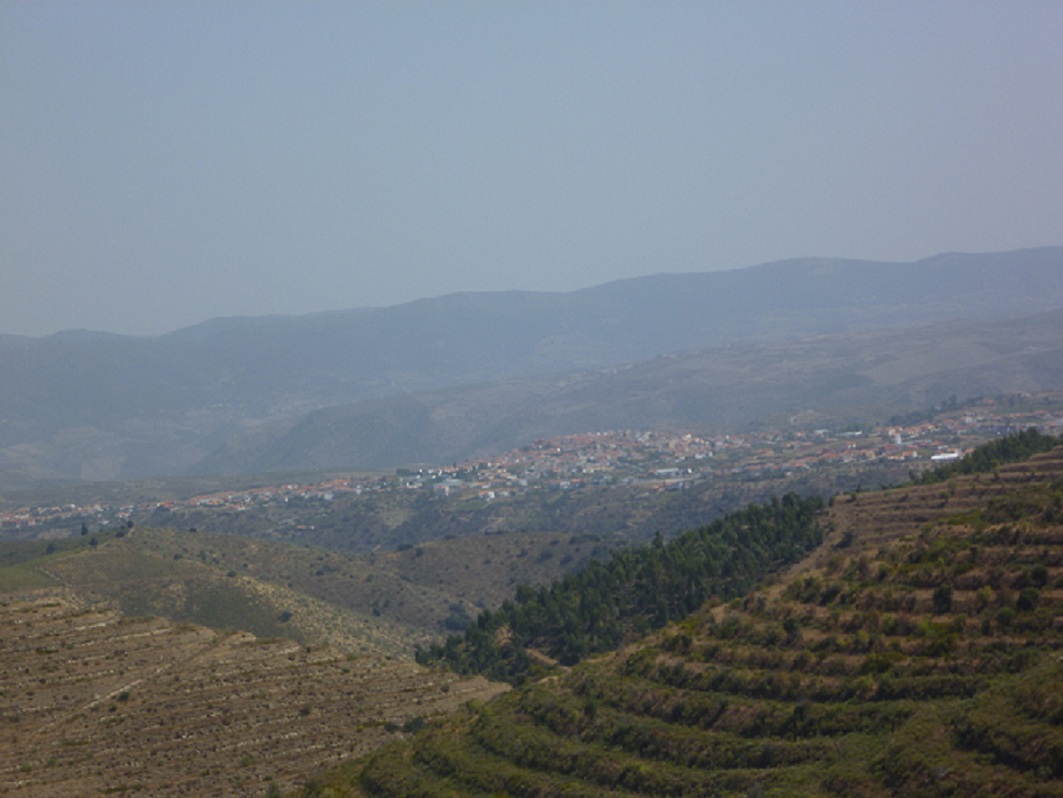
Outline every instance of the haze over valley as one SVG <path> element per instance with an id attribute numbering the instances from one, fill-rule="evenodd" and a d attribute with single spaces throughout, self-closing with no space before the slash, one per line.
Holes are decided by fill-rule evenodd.
<path id="1" fill-rule="evenodd" d="M 4 742 L 3 787 L 28 797 L 147 789 L 158 795 L 256 794 L 405 795 L 455 771 L 465 793 L 520 793 L 506 778 L 555 785 L 553 766 L 489 742 L 491 764 L 482 764 L 484 741 L 531 733 L 564 757 L 597 738 L 548 724 L 556 740 L 523 729 L 507 707 L 534 699 L 523 683 L 628 643 L 646 652 L 620 666 L 625 680 L 678 637 L 642 637 L 683 618 L 703 605 L 745 595 L 781 567 L 820 574 L 826 550 L 870 545 L 858 559 L 824 567 L 887 571 L 895 546 L 911 546 L 917 523 L 941 517 L 949 530 L 975 512 L 1000 524 L 1000 506 L 1019 507 L 1055 529 L 1054 459 L 1035 483 L 1018 505 L 994 469 L 990 500 L 975 476 L 955 509 L 953 468 L 983 468 L 1055 447 L 1063 418 L 1063 247 L 983 255 L 949 255 L 909 265 L 807 260 L 718 274 L 662 275 L 567 294 L 467 293 L 390 308 L 307 316 L 221 319 L 153 338 L 82 332 L 0 339 L 4 370 L 0 526 L 0 634 L 12 656 L 0 716 L 22 731 Z M 1053 531 L 1033 561 L 1021 545 L 997 554 L 1028 576 L 978 577 L 1001 595 L 956 599 L 981 611 L 981 631 L 950 621 L 960 651 L 996 645 L 1015 617 L 1049 651 L 1058 646 L 1047 625 L 1060 583 Z M 681 772 L 645 747 L 608 743 L 608 772 L 561 764 L 593 796 L 609 785 L 656 795 L 666 782 L 750 788 L 733 770 L 747 753 L 707 771 Z M 908 792 L 902 767 L 858 753 L 857 731 L 843 724 L 850 766 L 821 750 L 821 720 L 767 732 L 771 749 L 780 735 L 812 735 L 798 754 L 836 774 L 815 781 L 783 767 L 761 774 L 779 793 L 843 783 Z M 904 521 L 883 540 L 862 515 L 824 515 L 824 497 L 862 494 L 870 487 L 946 479 L 947 492 L 924 488 Z M 971 710 L 926 704 L 938 727 L 984 729 L 931 759 L 952 763 L 987 741 L 981 707 L 998 694 L 970 682 Z M 871 673 L 903 679 L 920 657 L 941 655 L 910 642 L 889 653 L 869 635 Z M 926 692 L 880 679 L 841 687 L 845 700 L 912 701 Z M 907 758 L 908 708 L 893 721 L 875 720 L 869 728 Z M 1047 661 L 1023 649 L 1035 692 L 1059 681 Z M 1024 724 L 1051 751 L 1054 720 L 1022 715 L 1005 724 Z M 1044 795 L 1041 757 L 1021 772 L 1023 795 Z M 949 576 L 930 599 L 937 615 L 956 592 L 975 589 Z M 784 593 L 823 606 L 826 599 L 790 575 Z M 188 750 L 210 750 L 196 774 L 182 765 Z M 78 663 L 102 658 L 117 664 L 78 677 Z M 1009 778 L 998 766 L 972 775 L 986 784 Z M 619 774 L 632 756 L 641 762 L 638 783 Z M 713 695 L 742 696 L 744 688 L 712 682 Z M 912 615 L 912 629 L 922 605 L 881 600 Z M 609 595 L 617 607 L 579 622 Z M 690 639 L 712 647 L 712 622 Z M 465 764 L 439 765 L 438 745 Z M 820 701 L 797 684 L 794 701 Z M 466 724 L 499 731 L 469 738 Z M 137 729 L 134 744 L 111 728 Z M 605 667 L 586 678 L 615 679 Z M 151 769 L 125 763 L 150 756 Z"/>
<path id="2" fill-rule="evenodd" d="M 623 798 L 675 796 L 738 798 L 1063 798 L 1063 103 L 1063 4 L 782 2 L 372 3 L 6 2 L 0 3 L 0 795 L 27 798 L 264 796 L 268 798 Z"/>
<path id="3" fill-rule="evenodd" d="M 1063 247 L 980 255 L 948 255 L 904 265 L 809 259 L 719 273 L 657 275 L 565 294 L 508 292 L 452 295 L 389 308 L 306 316 L 220 319 L 157 337 L 135 337 L 73 332 L 40 338 L 0 337 L 0 366 L 7 377 L 0 389 L 0 484 L 16 485 L 44 479 L 119 479 L 198 473 L 244 474 L 278 470 L 392 468 L 413 463 L 440 463 L 495 453 L 550 435 L 627 428 L 721 431 L 812 412 L 844 423 L 927 409 L 946 399 L 1057 388 L 1060 361 L 1059 306 L 1063 291 Z"/>

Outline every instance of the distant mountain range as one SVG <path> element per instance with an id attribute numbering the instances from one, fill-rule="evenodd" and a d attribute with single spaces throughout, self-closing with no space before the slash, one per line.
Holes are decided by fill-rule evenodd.
<path id="1" fill-rule="evenodd" d="M 782 428 L 869 423 L 895 414 L 932 407 L 948 400 L 1063 387 L 1063 309 L 1031 317 L 984 322 L 963 321 L 884 332 L 838 334 L 778 343 L 720 347 L 708 351 L 662 356 L 636 365 L 412 394 L 319 410 L 294 420 L 263 426 L 244 436 L 235 436 L 194 469 L 205 474 L 292 469 L 331 469 L 461 461 L 512 449 L 540 438 L 585 431 L 671 427 L 675 429 L 742 429 L 759 422 Z"/>
<path id="2" fill-rule="evenodd" d="M 950 254 L 906 264 L 815 258 L 784 261 L 734 271 L 650 276 L 568 293 L 511 292 L 458 294 L 396 306 L 301 316 L 218 319 L 154 338 L 74 331 L 41 338 L 0 335 L 0 485 L 59 478 L 106 479 L 199 472 L 245 472 L 298 467 L 372 467 L 448 459 L 523 443 L 530 436 L 618 426 L 738 425 L 808 410 L 859 415 L 924 407 L 946 396 L 1063 386 L 1063 315 L 1049 313 L 1063 308 L 1063 246 L 978 255 Z M 911 328 L 937 324 L 926 333 Z"/>

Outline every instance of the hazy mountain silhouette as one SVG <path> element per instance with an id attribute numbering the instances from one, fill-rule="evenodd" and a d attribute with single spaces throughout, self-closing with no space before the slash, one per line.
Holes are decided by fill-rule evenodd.
<path id="1" fill-rule="evenodd" d="M 632 366 L 455 388 L 318 410 L 296 420 L 234 438 L 195 467 L 200 473 L 244 473 L 264 470 L 392 467 L 417 462 L 450 462 L 504 451 L 543 437 L 587 431 L 638 428 L 735 429 L 762 422 L 785 427 L 791 424 L 818 425 L 829 418 L 835 423 L 869 423 L 897 413 L 923 409 L 951 399 L 1058 388 L 1063 380 L 1063 310 L 1020 319 L 988 322 L 956 322 L 887 332 L 839 334 L 778 343 L 722 347 L 702 352 L 663 356 Z"/>
<path id="2" fill-rule="evenodd" d="M 223 465 L 236 439 L 241 450 L 253 450 L 247 436 L 262 435 L 261 444 L 276 440 L 275 424 L 314 424 L 338 411 L 296 422 L 307 413 L 367 401 L 458 386 L 604 368 L 647 360 L 658 355 L 732 345 L 791 341 L 808 336 L 914 326 L 955 319 L 988 320 L 1047 311 L 1063 306 L 1063 246 L 980 255 L 943 255 L 905 265 L 810 257 L 727 272 L 668 274 L 625 280 L 571 293 L 502 292 L 456 294 L 397 306 L 301 316 L 217 319 L 157 337 L 133 337 L 76 331 L 40 338 L 0 335 L 0 468 L 8 480 L 63 477 L 108 478 L 177 473 Z M 430 424 L 421 399 L 407 398 L 357 410 L 375 421 L 380 411 L 408 430 L 424 430 L 398 449 L 383 429 L 350 440 L 349 462 L 387 462 L 430 459 L 435 452 L 492 444 L 480 418 L 467 419 L 478 431 L 456 435 Z M 580 419 L 603 412 L 598 390 L 594 405 Z M 266 460 L 280 467 L 287 459 L 276 450 Z M 342 435 L 332 445 L 341 455 Z"/>

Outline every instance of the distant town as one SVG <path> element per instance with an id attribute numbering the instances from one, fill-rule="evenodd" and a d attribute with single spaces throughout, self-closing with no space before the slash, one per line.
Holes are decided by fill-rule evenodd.
<path id="1" fill-rule="evenodd" d="M 82 505 L 28 506 L 0 511 L 0 530 L 11 534 L 41 528 L 56 530 L 127 524 L 161 509 L 176 511 L 202 509 L 238 511 L 302 498 L 331 502 L 339 495 L 421 490 L 474 501 L 492 501 L 536 491 L 566 491 L 588 486 L 635 484 L 650 490 L 683 490 L 696 481 L 714 479 L 764 479 L 827 466 L 888 460 L 909 462 L 914 473 L 961 456 L 979 443 L 1032 426 L 1047 434 L 1059 435 L 1063 429 L 1063 391 L 975 401 L 961 408 L 944 408 L 928 420 L 893 419 L 897 422 L 863 429 L 764 430 L 709 436 L 686 432 L 620 430 L 575 434 L 545 439 L 492 458 L 442 466 L 406 467 L 387 474 L 337 475 L 309 483 L 281 483 L 240 490 L 220 491 L 184 499 L 113 505 L 98 503 Z"/>

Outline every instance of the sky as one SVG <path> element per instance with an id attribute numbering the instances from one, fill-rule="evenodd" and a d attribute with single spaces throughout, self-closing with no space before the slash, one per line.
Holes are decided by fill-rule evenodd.
<path id="1" fill-rule="evenodd" d="M 288 314 L 393 304 L 460 291 L 531 290 L 568 291 L 638 275 L 740 268 L 789 257 L 823 256 L 906 262 L 948 251 L 979 252 L 1063 244 L 1063 2 L 908 1 L 548 2 L 357 2 L 5 0 L 0 5 L 0 333 L 38 336 L 75 328 L 152 336 L 218 316 Z"/>

